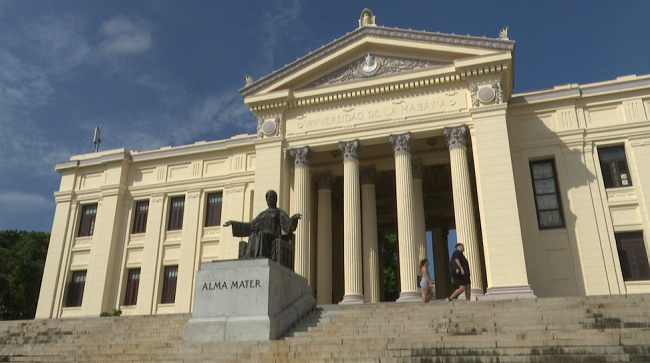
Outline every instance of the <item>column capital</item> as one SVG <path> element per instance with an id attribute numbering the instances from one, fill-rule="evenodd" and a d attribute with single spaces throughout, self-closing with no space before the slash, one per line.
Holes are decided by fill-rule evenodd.
<path id="1" fill-rule="evenodd" d="M 422 179 L 422 174 L 424 166 L 422 162 L 422 160 L 413 160 L 411 165 L 412 169 L 412 178 L 415 179 Z"/>
<path id="2" fill-rule="evenodd" d="M 404 154 L 411 154 L 412 138 L 410 131 L 402 134 L 393 134 L 389 136 L 389 140 L 392 145 L 393 149 L 395 155 Z"/>
<path id="3" fill-rule="evenodd" d="M 313 155 L 310 150 L 309 146 L 305 146 L 298 148 L 290 148 L 290 154 L 294 159 L 295 163 L 295 167 L 310 167 L 310 162 L 313 157 Z"/>
<path id="4" fill-rule="evenodd" d="M 374 165 L 370 166 L 366 167 L 360 168 L 360 181 L 361 185 L 372 184 L 376 184 L 376 169 Z"/>
<path id="5" fill-rule="evenodd" d="M 361 151 L 361 145 L 358 139 L 355 139 L 350 141 L 339 141 L 339 148 L 343 153 L 343 157 L 344 161 L 359 161 L 359 155 Z"/>
<path id="6" fill-rule="evenodd" d="M 317 185 L 317 189 L 320 190 L 331 190 L 334 179 L 331 173 L 332 172 L 327 171 L 322 173 L 314 174 L 314 179 Z"/>
<path id="7" fill-rule="evenodd" d="M 461 125 L 454 127 L 445 127 L 444 132 L 449 149 L 457 147 L 466 147 L 467 139 L 466 135 L 467 131 L 467 125 Z"/>

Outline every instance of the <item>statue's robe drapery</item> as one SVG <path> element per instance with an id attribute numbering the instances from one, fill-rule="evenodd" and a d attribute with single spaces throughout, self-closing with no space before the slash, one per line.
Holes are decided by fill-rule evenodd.
<path id="1" fill-rule="evenodd" d="M 275 240 L 282 238 L 282 232 L 291 233 L 295 231 L 298 221 L 298 217 L 290 217 L 282 210 L 278 208 L 269 208 L 259 214 L 255 219 L 250 222 L 232 222 L 232 232 L 234 237 L 250 237 L 243 255 L 239 257 L 244 259 L 264 257 L 277 261 L 275 254 Z"/>

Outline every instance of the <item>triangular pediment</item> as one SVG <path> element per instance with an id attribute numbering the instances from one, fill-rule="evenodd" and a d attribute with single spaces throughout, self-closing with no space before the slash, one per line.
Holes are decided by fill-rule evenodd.
<path id="1" fill-rule="evenodd" d="M 392 74 L 409 72 L 433 68 L 452 64 L 454 62 L 416 59 L 411 59 L 402 57 L 378 55 L 367 53 L 366 55 L 347 65 L 315 80 L 299 88 L 299 90 L 315 88 L 337 84 L 387 76 Z"/>
<path id="2" fill-rule="evenodd" d="M 514 49 L 514 42 L 509 40 L 435 33 L 377 26 L 364 26 L 287 65 L 255 81 L 250 80 L 240 92 L 245 99 L 252 99 L 266 98 L 265 94 L 273 94 L 312 89 L 324 89 L 329 86 L 372 79 L 388 79 L 392 76 L 409 74 L 453 67 L 455 63 L 461 60 L 487 58 L 497 54 L 512 53 Z M 368 53 L 373 58 L 370 66 L 364 67 Z"/>

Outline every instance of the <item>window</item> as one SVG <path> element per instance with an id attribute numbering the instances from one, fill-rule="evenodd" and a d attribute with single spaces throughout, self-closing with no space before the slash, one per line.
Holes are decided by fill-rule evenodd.
<path id="1" fill-rule="evenodd" d="M 168 230 L 178 230 L 182 229 L 183 221 L 184 206 L 184 202 L 185 198 L 183 197 L 177 197 L 171 199 L 171 205 L 168 226 Z"/>
<path id="2" fill-rule="evenodd" d="M 88 236 L 92 236 L 94 231 L 95 222 L 97 210 L 97 204 L 92 204 L 94 205 L 89 205 L 83 206 L 80 224 L 80 227 L 78 235 L 80 237 Z"/>
<path id="3" fill-rule="evenodd" d="M 220 192 L 218 193 L 213 193 L 208 195 L 207 200 L 207 208 L 206 216 L 205 227 L 220 226 L 221 222 L 222 198 L 222 193 Z"/>
<path id="4" fill-rule="evenodd" d="M 162 295 L 161 304 L 170 304 L 175 302 L 175 298 L 176 286 L 178 271 L 178 266 L 165 266 Z"/>
<path id="5" fill-rule="evenodd" d="M 626 159 L 624 146 L 618 146 L 602 148 L 598 148 L 599 157 L 605 188 L 614 188 L 632 186 Z"/>
<path id="6" fill-rule="evenodd" d="M 82 303 L 83 296 L 86 278 L 86 270 L 82 271 L 74 271 L 73 273 L 71 282 L 69 282 L 68 287 L 66 302 L 65 307 L 80 307 Z"/>
<path id="7" fill-rule="evenodd" d="M 561 205 L 558 193 L 558 187 L 554 164 L 554 160 L 546 160 L 542 161 L 530 162 L 531 173 L 539 228 L 541 229 L 560 228 L 564 227 L 564 223 Z"/>
<path id="8" fill-rule="evenodd" d="M 648 260 L 642 232 L 630 232 L 628 233 L 616 233 L 615 236 L 624 281 L 650 280 L 650 268 Z"/>
<path id="9" fill-rule="evenodd" d="M 142 233 L 146 232 L 147 219 L 148 213 L 149 201 L 141 201 L 136 203 L 135 214 L 132 233 L 135 234 Z"/>
<path id="10" fill-rule="evenodd" d="M 135 268 L 133 269 L 129 269 L 127 274 L 127 283 L 125 300 L 124 305 L 129 306 L 137 304 L 137 298 L 139 285 L 140 275 L 140 268 Z"/>

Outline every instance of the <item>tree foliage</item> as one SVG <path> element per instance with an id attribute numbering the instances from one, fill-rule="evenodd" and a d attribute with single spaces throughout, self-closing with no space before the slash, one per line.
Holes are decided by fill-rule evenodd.
<path id="1" fill-rule="evenodd" d="M 383 240 L 382 246 L 383 262 L 383 271 L 384 297 L 385 301 L 396 301 L 399 296 L 398 280 L 399 276 L 398 269 L 399 269 L 397 249 L 398 248 L 397 241 L 397 234 L 387 234 L 382 236 Z"/>
<path id="2" fill-rule="evenodd" d="M 0 231 L 0 320 L 29 319 L 34 319 L 38 299 L 50 234 L 41 232 L 13 231 Z"/>

